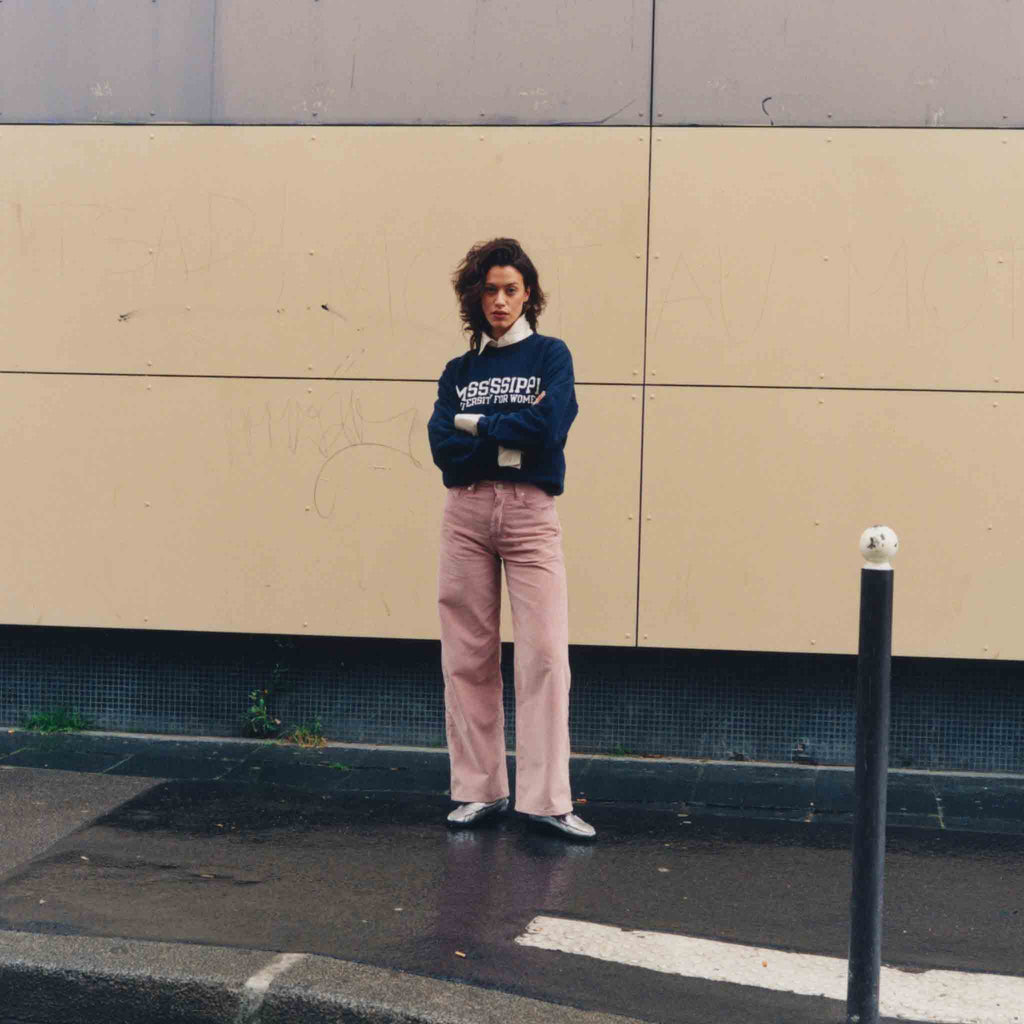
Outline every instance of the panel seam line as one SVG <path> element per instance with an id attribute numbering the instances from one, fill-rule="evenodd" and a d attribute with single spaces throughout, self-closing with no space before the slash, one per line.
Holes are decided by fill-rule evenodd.
<path id="1" fill-rule="evenodd" d="M 651 42 L 649 86 L 647 200 L 644 262 L 643 348 L 640 397 L 641 401 L 640 444 L 637 513 L 637 550 L 636 597 L 633 646 L 638 649 L 640 645 L 640 618 L 643 524 L 644 447 L 646 425 L 647 383 L 646 371 L 649 318 L 650 252 L 653 170 L 653 141 L 655 101 L 655 60 L 656 46 L 657 0 L 652 0 L 651 17 Z"/>

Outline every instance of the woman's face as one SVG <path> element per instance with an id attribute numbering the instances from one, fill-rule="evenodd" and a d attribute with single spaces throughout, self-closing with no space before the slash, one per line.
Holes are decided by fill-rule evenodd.
<path id="1" fill-rule="evenodd" d="M 519 271 L 512 266 L 496 266 L 489 269 L 486 277 L 481 301 L 484 315 L 491 329 L 490 334 L 495 340 L 499 339 L 518 318 L 522 313 L 523 307 L 530 294 Z"/>

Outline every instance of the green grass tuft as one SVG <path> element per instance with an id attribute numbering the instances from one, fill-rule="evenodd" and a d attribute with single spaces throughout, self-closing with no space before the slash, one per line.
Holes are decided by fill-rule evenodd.
<path id="1" fill-rule="evenodd" d="M 314 748 L 324 747 L 326 743 L 320 719 L 318 715 L 312 722 L 296 726 L 283 738 L 284 742 L 292 743 L 301 747 Z"/>
<path id="2" fill-rule="evenodd" d="M 88 730 L 94 726 L 94 721 L 69 708 L 64 708 L 45 712 L 39 712 L 25 719 L 24 725 L 26 729 L 43 733 L 64 733 Z"/>

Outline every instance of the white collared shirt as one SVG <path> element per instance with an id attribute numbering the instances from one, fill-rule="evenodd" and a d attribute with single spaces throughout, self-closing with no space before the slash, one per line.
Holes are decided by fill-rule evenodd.
<path id="1" fill-rule="evenodd" d="M 495 339 L 485 333 L 481 334 L 479 351 L 481 355 L 487 346 L 491 345 L 497 348 L 505 347 L 525 339 L 534 333 L 524 313 L 518 318 L 499 339 Z"/>

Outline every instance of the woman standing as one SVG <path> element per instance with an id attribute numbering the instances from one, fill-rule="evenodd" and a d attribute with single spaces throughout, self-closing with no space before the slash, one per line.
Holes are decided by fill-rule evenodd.
<path id="1" fill-rule="evenodd" d="M 452 277 L 470 350 L 448 363 L 439 381 L 438 396 L 428 427 L 432 453 L 448 489 L 442 524 L 439 597 L 447 737 L 451 764 L 451 797 L 460 804 L 447 816 L 451 827 L 467 827 L 508 808 L 499 630 L 501 570 L 504 565 L 512 613 L 515 645 L 516 734 L 516 810 L 571 836 L 589 840 L 596 831 L 573 813 L 569 781 L 567 592 L 560 526 L 553 498 L 564 489 L 566 435 L 577 413 L 571 354 L 563 341 L 534 332 L 545 301 L 533 263 L 514 239 L 500 238 L 472 247 Z"/>

